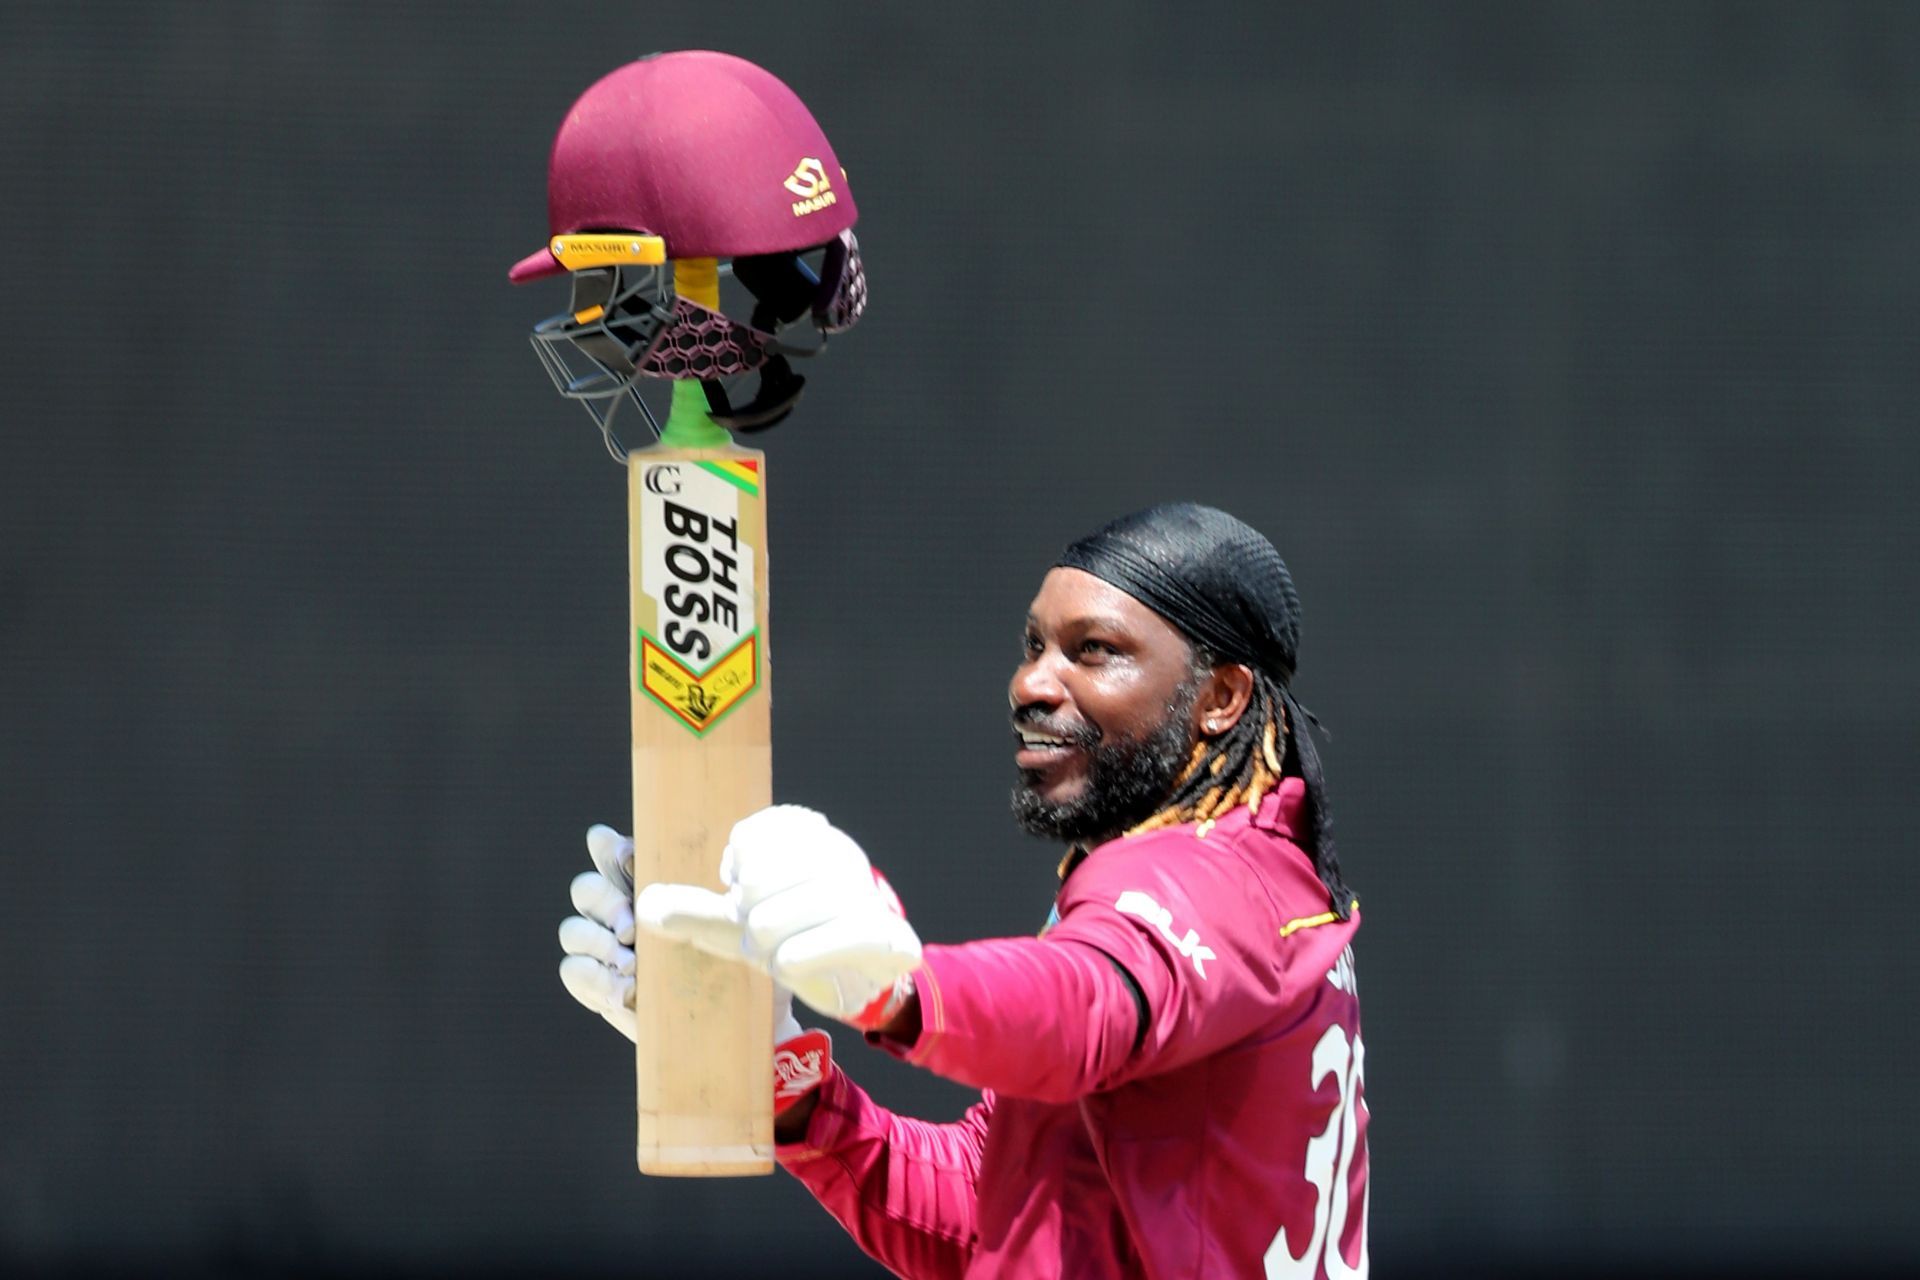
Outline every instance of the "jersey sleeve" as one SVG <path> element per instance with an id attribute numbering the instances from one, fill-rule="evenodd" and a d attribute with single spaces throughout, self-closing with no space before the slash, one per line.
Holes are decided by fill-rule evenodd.
<path id="1" fill-rule="evenodd" d="M 910 1048 L 870 1036 L 877 1045 L 955 1081 L 1008 1096 L 1062 1104 L 1094 1091 L 1123 1067 L 1141 1027 L 1141 1009 L 1126 976 L 1100 951 L 1073 941 L 1019 938 L 926 947 L 915 977 L 922 1032 Z"/>
<path id="2" fill-rule="evenodd" d="M 944 1280 L 963 1276 L 976 1242 L 976 1186 L 992 1098 L 989 1094 L 954 1123 L 935 1124 L 896 1115 L 881 1107 L 836 1067 L 824 1083 L 804 1140 L 777 1148 L 778 1162 L 810 1191 L 868 1255 L 907 1280 Z"/>
<path id="3" fill-rule="evenodd" d="M 1281 940 L 1284 923 L 1273 877 L 1258 874 L 1226 840 L 1210 844 L 1178 828 L 1108 846 L 1076 869 L 1059 897 L 1060 921 L 1042 937 L 927 948 L 917 979 L 923 1032 L 905 1058 L 956 1080 L 1009 1095 L 1065 1102 L 1182 1066 L 1247 1038 L 1276 1019 L 1280 1008 L 1328 968 L 1316 957 L 1303 964 Z M 1287 873 L 1301 880 L 1297 897 L 1324 905 L 1326 896 L 1303 856 Z"/>
<path id="4" fill-rule="evenodd" d="M 1268 855 L 1261 870 L 1231 840 L 1202 841 L 1188 829 L 1172 829 L 1092 857 L 1070 880 L 1060 899 L 1061 921 L 1050 936 L 1076 941 L 1106 953 L 1137 982 L 1147 1006 L 1147 1028 L 1141 1044 L 1106 1087 L 1173 1070 L 1237 1044 L 1274 1024 L 1284 1008 L 1299 1003 L 1324 974 L 1333 956 L 1303 955 L 1304 933 L 1288 940 L 1287 917 L 1296 912 L 1325 911 L 1326 895 L 1307 859 L 1290 845 L 1263 841 Z"/>

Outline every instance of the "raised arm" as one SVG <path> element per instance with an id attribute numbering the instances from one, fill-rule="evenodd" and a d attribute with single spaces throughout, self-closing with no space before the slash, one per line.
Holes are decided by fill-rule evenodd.
<path id="1" fill-rule="evenodd" d="M 831 1063 L 831 1042 L 823 1032 L 804 1032 L 789 1011 L 791 995 L 776 985 L 775 1122 L 778 1160 L 817 1197 L 869 1255 L 909 1280 L 942 1280 L 964 1274 L 975 1236 L 975 1187 L 992 1098 L 986 1098 L 953 1124 L 933 1124 L 894 1115 L 877 1105 Z M 595 827 L 587 843 L 597 870 L 576 877 L 570 891 L 578 913 L 561 924 L 562 978 L 569 992 L 631 1040 L 636 1033 L 630 1001 L 635 961 L 630 945 L 635 925 L 629 873 L 631 843 L 610 828 Z M 716 954 L 741 958 L 743 924 L 728 899 L 694 887 L 656 885 L 649 888 L 640 916 L 649 928 Z M 875 881 L 864 872 L 859 882 L 871 888 Z M 871 1002 L 861 994 L 854 1007 Z"/>

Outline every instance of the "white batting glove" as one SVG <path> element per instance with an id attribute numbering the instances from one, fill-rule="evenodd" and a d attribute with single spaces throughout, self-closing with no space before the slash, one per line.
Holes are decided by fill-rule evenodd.
<path id="1" fill-rule="evenodd" d="M 570 898 L 579 914 L 565 918 L 559 927 L 559 939 L 566 956 L 558 969 L 564 986 L 577 1001 L 597 1013 L 631 1041 L 638 1041 L 633 1006 L 635 962 L 630 870 L 632 862 L 632 843 L 607 826 L 595 825 L 587 834 L 588 850 L 598 870 L 577 875 L 570 885 Z"/>
<path id="2" fill-rule="evenodd" d="M 798 806 L 774 806 L 736 823 L 722 858 L 721 878 L 729 890 L 721 895 L 695 886 L 659 884 L 642 887 L 633 907 L 637 926 L 761 967 L 813 1009 L 866 1030 L 886 1024 L 912 992 L 908 976 L 921 960 L 921 942 L 904 917 L 898 899 L 855 842 L 815 811 Z"/>
<path id="3" fill-rule="evenodd" d="M 608 826 L 596 825 L 587 832 L 587 847 L 597 870 L 579 874 L 570 884 L 571 899 L 579 915 L 569 916 L 560 924 L 559 939 L 566 956 L 558 967 L 563 984 L 577 1001 L 600 1016 L 632 1042 L 638 1039 L 632 999 L 635 985 L 634 924 L 631 896 L 632 841 Z M 711 918 L 675 915 L 676 935 L 736 960 L 742 954 L 741 925 Z M 803 1030 L 792 1012 L 792 993 L 776 983 L 774 990 L 775 1039 L 777 1044 L 802 1036 Z"/>

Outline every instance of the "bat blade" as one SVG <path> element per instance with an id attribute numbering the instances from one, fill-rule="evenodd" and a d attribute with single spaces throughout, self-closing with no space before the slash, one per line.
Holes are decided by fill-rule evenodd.
<path id="1" fill-rule="evenodd" d="M 767 666 L 767 579 L 764 455 L 734 446 L 689 449 L 656 447 L 629 456 L 633 788 L 636 885 L 665 881 L 719 888 L 718 863 L 732 823 L 771 802 L 770 695 Z M 773 1168 L 771 983 L 758 971 L 645 935 L 636 940 L 638 1163 L 642 1173 L 672 1176 L 734 1176 L 769 1173 Z"/>

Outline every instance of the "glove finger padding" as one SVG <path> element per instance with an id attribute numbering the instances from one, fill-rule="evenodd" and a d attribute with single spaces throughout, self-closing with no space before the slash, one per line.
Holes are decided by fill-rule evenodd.
<path id="1" fill-rule="evenodd" d="M 593 862 L 593 869 L 608 878 L 614 887 L 631 899 L 634 894 L 634 843 L 604 823 L 594 823 L 588 829 L 588 856 Z"/>
<path id="2" fill-rule="evenodd" d="M 743 949 L 742 928 L 735 904 L 726 896 L 696 886 L 658 883 L 644 886 L 634 904 L 634 917 L 637 925 L 651 933 L 687 943 L 707 953 L 731 960 L 750 961 Z"/>
<path id="3" fill-rule="evenodd" d="M 635 970 L 635 955 L 631 949 L 620 945 L 612 931 L 594 921 L 578 916 L 570 916 L 563 920 L 559 930 L 559 937 L 563 951 L 569 955 L 590 959 L 608 967 L 618 975 L 631 977 Z"/>
<path id="4" fill-rule="evenodd" d="M 569 955 L 560 963 L 559 970 L 563 984 L 571 995 L 584 1006 L 597 1013 L 629 1040 L 637 1043 L 637 1029 L 635 1016 L 630 1006 L 633 996 L 634 978 L 619 976 L 603 963 L 583 955 Z"/>
<path id="5" fill-rule="evenodd" d="M 576 909 L 584 916 L 608 928 L 623 945 L 631 945 L 634 938 L 632 908 L 626 893 L 597 872 L 582 872 L 571 881 L 570 896 Z"/>
<path id="6" fill-rule="evenodd" d="M 605 824 L 596 824 L 587 831 L 586 842 L 590 857 L 599 873 L 629 898 L 633 893 L 633 878 L 634 846 L 632 840 Z"/>

